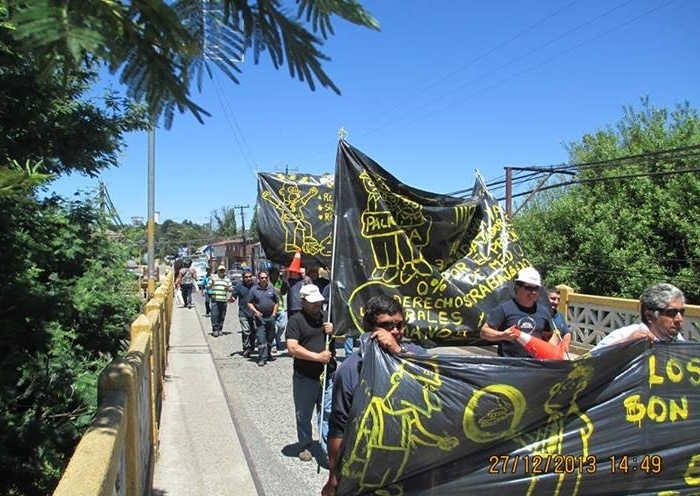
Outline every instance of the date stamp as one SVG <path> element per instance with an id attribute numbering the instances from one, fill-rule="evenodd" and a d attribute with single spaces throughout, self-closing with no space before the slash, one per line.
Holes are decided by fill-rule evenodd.
<path id="1" fill-rule="evenodd" d="M 663 470 L 663 458 L 657 454 L 631 455 L 613 455 L 599 462 L 598 457 L 594 455 L 569 455 L 530 454 L 526 455 L 491 455 L 488 459 L 488 474 L 519 474 L 523 475 L 556 474 L 562 475 L 575 474 L 595 474 L 603 471 L 607 474 L 614 475 L 621 475 L 638 472 L 649 474 L 660 474 Z"/>
<path id="2" fill-rule="evenodd" d="M 522 474 L 527 475 L 550 474 L 595 474 L 598 470 L 598 461 L 595 455 L 564 455 L 531 454 L 527 455 L 491 455 L 488 459 L 488 474 Z"/>

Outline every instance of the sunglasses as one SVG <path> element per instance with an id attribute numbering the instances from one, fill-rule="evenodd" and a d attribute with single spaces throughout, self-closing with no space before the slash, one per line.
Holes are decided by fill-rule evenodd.
<path id="1" fill-rule="evenodd" d="M 521 287 L 527 291 L 530 292 L 536 292 L 540 290 L 539 286 L 538 286 L 522 284 L 519 286 Z"/>
<path id="2" fill-rule="evenodd" d="M 377 322 L 375 325 L 380 328 L 389 331 L 393 330 L 395 327 L 398 331 L 402 330 L 406 323 L 405 321 L 401 320 L 402 321 L 397 321 Z"/>
<path id="3" fill-rule="evenodd" d="M 686 315 L 685 314 L 685 308 L 667 308 L 663 309 L 658 309 L 659 314 L 663 315 L 667 317 L 674 318 L 679 314 L 682 316 Z"/>

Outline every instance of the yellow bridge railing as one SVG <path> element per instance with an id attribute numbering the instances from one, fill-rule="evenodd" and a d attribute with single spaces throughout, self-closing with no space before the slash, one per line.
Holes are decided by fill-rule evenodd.
<path id="1" fill-rule="evenodd" d="M 146 304 L 144 313 L 140 314 L 131 325 L 130 347 L 125 357 L 113 360 L 100 375 L 98 387 L 98 410 L 93 421 L 81 439 L 55 491 L 53 496 L 141 496 L 150 493 L 153 471 L 157 454 L 159 422 L 162 403 L 163 380 L 167 364 L 168 341 L 173 308 L 173 279 L 170 273 L 165 282 L 155 291 L 153 296 Z"/>

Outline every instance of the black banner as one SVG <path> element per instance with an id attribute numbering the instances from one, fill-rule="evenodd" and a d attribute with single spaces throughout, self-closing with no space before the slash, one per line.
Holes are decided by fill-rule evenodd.
<path id="1" fill-rule="evenodd" d="M 700 494 L 700 345 L 696 343 L 647 344 L 640 342 L 614 346 L 573 361 L 544 361 L 495 357 L 440 355 L 402 358 L 384 353 L 375 342 L 363 349 L 363 365 L 344 440 L 338 496 L 369 494 L 424 496 L 433 495 L 594 495 L 613 494 L 658 495 Z"/>
<path id="2" fill-rule="evenodd" d="M 335 185 L 335 212 L 337 217 L 332 274 L 332 308 L 334 325 L 337 332 L 357 335 L 361 328 L 361 309 L 368 298 L 379 293 L 389 294 L 402 303 L 409 323 L 405 335 L 420 341 L 443 345 L 480 344 L 479 331 L 489 311 L 501 301 L 512 297 L 512 282 L 518 270 L 531 264 L 524 257 L 516 235 L 507 223 L 504 213 L 478 178 L 471 198 L 465 199 L 425 192 L 403 184 L 371 159 L 344 141 L 340 141 L 337 154 Z"/>
<path id="3" fill-rule="evenodd" d="M 329 174 L 321 175 L 270 173 L 258 173 L 257 225 L 260 242 L 267 258 L 276 263 L 288 266 L 298 249 L 302 251 L 302 267 L 319 266 L 330 267 L 331 261 L 333 221 L 333 176 Z"/>

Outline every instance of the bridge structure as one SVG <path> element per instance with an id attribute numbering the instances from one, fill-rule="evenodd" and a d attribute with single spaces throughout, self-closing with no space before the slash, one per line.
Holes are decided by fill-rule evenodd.
<path id="1" fill-rule="evenodd" d="M 195 299 L 195 309 L 174 308 L 173 281 L 169 274 L 131 326 L 131 344 L 126 356 L 116 360 L 105 369 L 99 381 L 99 407 L 93 423 L 81 440 L 53 496 L 142 495 L 170 496 L 265 495 L 304 496 L 319 493 L 328 475 L 318 443 L 312 449 L 316 462 L 304 463 L 298 459 L 291 381 L 292 358 L 281 352 L 265 367 L 257 367 L 254 361 L 242 356 L 237 304 L 230 305 L 222 337 L 214 337 L 204 313 L 202 298 Z M 573 354 L 583 354 L 612 329 L 638 321 L 638 301 L 579 294 L 561 285 L 562 301 L 560 308 L 566 312 L 574 337 Z M 686 305 L 685 339 L 700 341 L 700 306 Z M 448 347 L 439 353 L 485 353 L 465 347 Z"/>

